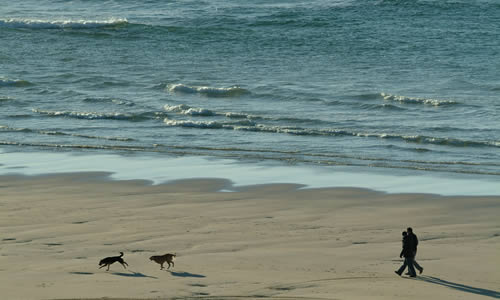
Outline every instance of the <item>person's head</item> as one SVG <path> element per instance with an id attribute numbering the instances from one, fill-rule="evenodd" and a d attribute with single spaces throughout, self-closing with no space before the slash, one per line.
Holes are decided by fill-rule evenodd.
<path id="1" fill-rule="evenodd" d="M 409 234 L 413 233 L 413 231 L 411 227 L 409 227 L 408 226 L 407 231 Z"/>
<path id="2" fill-rule="evenodd" d="M 402 234 L 403 237 L 407 236 L 408 233 L 405 231 L 403 231 Z"/>

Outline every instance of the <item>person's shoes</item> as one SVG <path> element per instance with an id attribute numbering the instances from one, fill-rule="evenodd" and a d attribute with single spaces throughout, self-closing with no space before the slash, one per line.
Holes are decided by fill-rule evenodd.
<path id="1" fill-rule="evenodd" d="M 423 270 L 423 266 L 420 270 L 419 268 L 419 274 L 422 274 Z"/>
<path id="2" fill-rule="evenodd" d="M 415 275 L 411 275 L 408 277 L 414 278 L 418 276 Z"/>
<path id="3" fill-rule="evenodd" d="M 406 273 L 404 274 L 406 275 L 410 275 L 410 273 L 408 272 Z"/>
<path id="4" fill-rule="evenodd" d="M 401 273 L 397 271 L 393 271 L 398 275 L 401 276 Z"/>

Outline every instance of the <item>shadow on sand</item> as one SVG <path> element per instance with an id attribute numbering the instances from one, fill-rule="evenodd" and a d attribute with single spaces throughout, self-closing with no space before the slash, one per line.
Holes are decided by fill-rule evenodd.
<path id="1" fill-rule="evenodd" d="M 171 273 L 171 275 L 179 277 L 188 277 L 199 278 L 203 278 L 207 277 L 205 275 L 189 273 L 190 272 L 181 272 L 167 271 Z"/>
<path id="2" fill-rule="evenodd" d="M 150 276 L 143 274 L 139 272 L 130 271 L 130 273 L 117 272 L 111 273 L 114 275 L 128 277 L 144 278 L 148 278 L 159 279 L 156 277 Z"/>
<path id="3" fill-rule="evenodd" d="M 73 272 L 69 272 L 70 274 L 79 275 L 92 275 L 95 273 L 87 272 L 80 272 L 77 271 Z"/>
<path id="4" fill-rule="evenodd" d="M 475 294 L 492 297 L 493 298 L 500 299 L 500 292 L 498 291 L 491 290 L 469 286 L 448 281 L 436 277 L 428 276 L 420 276 L 415 279 L 427 282 L 444 286 L 461 291 L 469 293 Z"/>

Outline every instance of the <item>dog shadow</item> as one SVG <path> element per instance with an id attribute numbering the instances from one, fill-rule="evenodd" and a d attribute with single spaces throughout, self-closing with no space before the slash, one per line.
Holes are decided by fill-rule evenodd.
<path id="1" fill-rule="evenodd" d="M 158 279 L 157 277 L 146 275 L 142 273 L 139 272 L 129 271 L 129 273 L 121 272 L 117 272 L 111 273 L 111 274 L 119 276 L 127 277 L 142 278 L 149 278 Z"/>
<path id="2" fill-rule="evenodd" d="M 206 276 L 201 274 L 197 274 L 186 272 L 177 272 L 169 270 L 166 271 L 170 273 L 171 273 L 172 276 L 181 277 L 201 278 L 205 278 Z"/>
<path id="3" fill-rule="evenodd" d="M 79 275 L 92 275 L 95 273 L 89 272 L 82 272 L 77 271 L 73 272 L 69 272 L 70 274 Z"/>
<path id="4" fill-rule="evenodd" d="M 480 295 L 491 297 L 496 299 L 500 299 L 500 291 L 497 291 L 480 288 L 470 286 L 462 284 L 452 282 L 441 279 L 436 277 L 428 276 L 420 276 L 415 279 L 434 284 L 441 285 L 447 287 L 464 292 Z"/>

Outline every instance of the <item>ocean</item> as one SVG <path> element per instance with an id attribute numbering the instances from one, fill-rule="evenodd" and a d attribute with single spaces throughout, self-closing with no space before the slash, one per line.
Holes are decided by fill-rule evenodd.
<path id="1" fill-rule="evenodd" d="M 262 163 L 319 167 L 326 172 L 344 167 L 380 172 L 438 176 L 466 176 L 500 182 L 500 3 L 496 0 L 307 0 L 252 1 L 244 0 L 181 1 L 139 0 L 25 0 L 2 2 L 0 6 L 0 149 L 3 153 L 60 153 L 95 154 L 142 157 L 231 159 L 245 164 Z"/>

